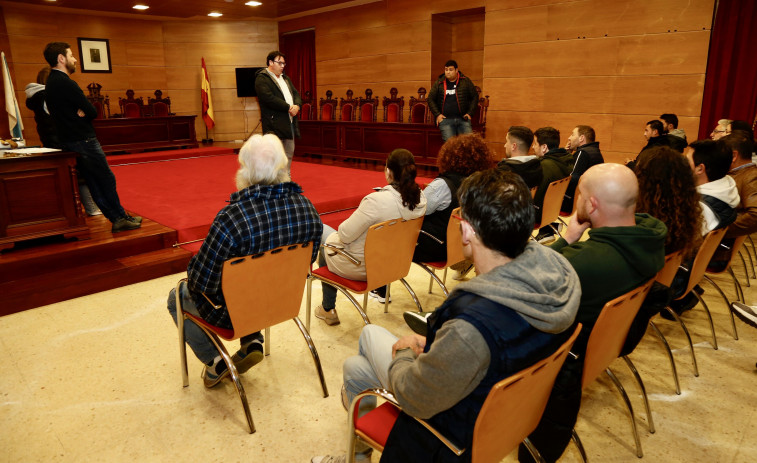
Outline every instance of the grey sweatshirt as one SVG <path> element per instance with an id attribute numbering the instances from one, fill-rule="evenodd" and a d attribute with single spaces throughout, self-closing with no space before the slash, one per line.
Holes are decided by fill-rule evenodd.
<path id="1" fill-rule="evenodd" d="M 490 353 L 486 342 L 480 333 L 472 324 L 460 319 L 453 319 L 446 322 L 439 330 L 429 351 L 418 356 L 410 349 L 399 350 L 389 368 L 389 380 L 394 394 L 404 411 L 413 416 L 426 419 L 453 406 L 472 392 L 485 376 L 490 362 Z M 511 308 L 538 330 L 558 334 L 571 326 L 578 310 L 581 294 L 579 279 L 571 265 L 562 255 L 537 243 L 530 242 L 525 251 L 510 263 L 500 266 L 467 282 L 459 284 L 453 292 L 461 290 L 476 294 Z"/>

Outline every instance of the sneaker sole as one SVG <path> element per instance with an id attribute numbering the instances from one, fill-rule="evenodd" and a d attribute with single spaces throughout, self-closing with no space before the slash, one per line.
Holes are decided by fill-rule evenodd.
<path id="1" fill-rule="evenodd" d="M 379 303 L 384 304 L 386 303 L 386 298 L 383 298 L 378 295 L 374 294 L 369 292 L 369 297 L 370 297 L 378 301 Z M 389 302 L 391 303 L 392 302 L 391 298 L 389 298 Z"/>
<path id="2" fill-rule="evenodd" d="M 753 316 L 749 314 L 744 313 L 741 311 L 746 309 L 736 308 L 736 303 L 733 303 L 731 306 L 732 313 L 745 323 L 757 329 L 757 316 Z"/>
<path id="3" fill-rule="evenodd" d="M 214 380 L 212 380 L 206 376 L 207 366 L 204 366 L 200 376 L 203 380 L 204 386 L 209 389 L 214 387 L 219 384 L 222 380 L 230 374 L 228 368 L 220 375 Z"/>
<path id="4" fill-rule="evenodd" d="M 410 328 L 414 332 L 422 336 L 426 336 L 428 331 L 428 327 L 427 320 L 421 317 L 414 313 L 410 312 L 403 313 L 403 317 L 406 323 Z"/>
<path id="5" fill-rule="evenodd" d="M 241 358 L 236 352 L 232 357 L 232 361 L 236 367 L 239 374 L 245 373 L 264 359 L 264 353 L 260 351 L 254 350 L 243 358 Z"/>

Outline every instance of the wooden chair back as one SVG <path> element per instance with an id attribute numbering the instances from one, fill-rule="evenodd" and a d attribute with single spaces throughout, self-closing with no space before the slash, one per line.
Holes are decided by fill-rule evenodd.
<path id="1" fill-rule="evenodd" d="M 127 118 L 136 118 L 141 117 L 141 112 L 140 108 L 137 104 L 133 103 L 127 103 L 123 105 L 123 116 Z"/>
<path id="2" fill-rule="evenodd" d="M 691 269 L 690 270 L 690 275 L 686 290 L 681 297 L 686 297 L 684 296 L 693 290 L 694 286 L 701 281 L 706 271 L 708 265 L 726 232 L 727 228 L 720 228 L 709 232 L 705 237 L 702 244 L 697 252 Z"/>
<path id="3" fill-rule="evenodd" d="M 367 234 L 365 246 L 365 259 L 367 279 L 367 287 L 371 289 L 380 287 L 405 277 L 409 273 L 413 255 L 423 221 L 423 216 L 412 220 L 396 219 L 388 220 L 371 226 Z"/>
<path id="4" fill-rule="evenodd" d="M 333 93 L 331 90 L 326 90 L 326 98 L 321 98 L 319 102 L 320 110 L 320 120 L 335 120 L 337 101 L 336 99 L 332 99 Z"/>
<path id="5" fill-rule="evenodd" d="M 398 92 L 397 88 L 393 87 L 390 90 L 390 97 L 383 97 L 383 122 L 403 122 L 404 97 L 397 97 Z"/>
<path id="6" fill-rule="evenodd" d="M 651 280 L 635 289 L 606 303 L 601 312 L 590 334 L 585 355 L 582 382 L 584 388 L 608 367 L 613 360 L 617 359 L 626 340 L 630 326 L 652 286 L 654 279 Z"/>
<path id="7" fill-rule="evenodd" d="M 340 96 L 340 101 L 339 105 L 340 109 L 340 120 L 345 121 L 353 121 L 355 118 L 355 109 L 357 102 L 357 100 L 353 98 L 353 91 L 348 89 L 346 93 L 347 98 L 341 98 Z"/>
<path id="8" fill-rule="evenodd" d="M 264 253 L 229 259 L 224 264 L 222 274 L 222 289 L 227 308 L 234 330 L 234 339 L 292 319 L 298 316 L 305 286 L 310 268 L 312 252 L 312 243 L 306 243 L 280 247 Z"/>
<path id="9" fill-rule="evenodd" d="M 378 105 L 378 97 L 372 97 L 373 94 L 372 89 L 368 88 L 365 91 L 365 98 L 361 97 L 357 98 L 357 115 L 356 120 L 363 122 L 376 122 Z"/>
<path id="10" fill-rule="evenodd" d="M 312 94 L 310 90 L 308 90 L 303 93 L 301 107 L 298 116 L 300 120 L 311 120 L 313 107 L 312 100 Z"/>
<path id="11" fill-rule="evenodd" d="M 725 272 L 728 268 L 732 266 L 733 262 L 739 251 L 744 244 L 744 243 L 748 235 L 742 235 L 735 238 L 733 243 L 730 248 L 728 260 L 727 264 L 717 271 L 713 271 L 707 268 L 706 273 L 717 274 Z"/>
<path id="12" fill-rule="evenodd" d="M 410 111 L 409 120 L 410 123 L 415 123 L 424 124 L 428 123 L 429 113 L 428 102 L 426 98 L 426 90 L 423 86 L 418 89 L 418 98 L 411 96 L 409 100 Z"/>
<path id="13" fill-rule="evenodd" d="M 556 377 L 581 329 L 580 323 L 571 336 L 557 351 L 533 365 L 497 383 L 490 391 L 477 418 L 474 429 L 471 458 L 473 463 L 496 463 L 502 460 L 530 434 L 535 430 L 541 418 L 552 390 Z"/>
<path id="14" fill-rule="evenodd" d="M 550 183 L 545 194 L 542 208 L 541 223 L 536 228 L 541 228 L 550 224 L 558 220 L 563 199 L 571 177 L 569 176 Z"/>
<path id="15" fill-rule="evenodd" d="M 678 251 L 673 253 L 672 253 L 665 256 L 665 262 L 663 268 L 660 270 L 654 280 L 665 286 L 670 287 L 678 270 L 683 258 L 683 251 Z"/>
<path id="16" fill-rule="evenodd" d="M 458 207 L 453 210 L 448 223 L 446 236 L 447 258 L 447 264 L 450 265 L 455 264 L 464 260 L 461 231 L 460 220 L 456 217 L 460 217 L 460 208 Z"/>
<path id="17" fill-rule="evenodd" d="M 152 110 L 152 115 L 156 117 L 166 117 L 170 115 L 170 111 L 169 107 L 166 103 L 160 102 L 155 102 L 151 104 Z"/>

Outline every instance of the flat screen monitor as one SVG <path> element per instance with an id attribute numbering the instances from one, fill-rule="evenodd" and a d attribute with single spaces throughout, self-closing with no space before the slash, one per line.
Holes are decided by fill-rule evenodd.
<path id="1" fill-rule="evenodd" d="M 252 68 L 235 68 L 236 77 L 237 97 L 257 97 L 254 84 L 256 73 L 260 70 L 265 68 L 259 67 Z"/>

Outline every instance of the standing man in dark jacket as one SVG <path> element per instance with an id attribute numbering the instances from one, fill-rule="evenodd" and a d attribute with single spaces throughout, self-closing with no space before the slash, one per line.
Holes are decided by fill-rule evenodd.
<path id="1" fill-rule="evenodd" d="M 578 125 L 573 129 L 566 146 L 566 150 L 574 152 L 574 163 L 570 182 L 564 198 L 561 210 L 562 212 L 571 213 L 573 208 L 574 198 L 575 191 L 581 176 L 591 167 L 598 164 L 605 163 L 599 147 L 599 142 L 595 142 L 595 132 L 592 127 L 585 125 Z"/>
<path id="2" fill-rule="evenodd" d="M 472 81 L 458 70 L 458 66 L 455 60 L 450 60 L 445 63 L 444 72 L 432 86 L 428 98 L 429 107 L 441 132 L 443 141 L 457 135 L 472 132 L 471 119 L 478 103 L 478 94 Z"/>
<path id="3" fill-rule="evenodd" d="M 271 51 L 267 57 L 267 68 L 259 71 L 256 75 L 255 84 L 255 89 L 258 97 L 261 114 L 262 129 L 264 134 L 273 133 L 282 141 L 290 168 L 294 152 L 294 137 L 300 138 L 297 116 L 302 104 L 301 97 L 289 78 L 283 73 L 286 62 L 285 56 L 279 51 Z"/>
<path id="4" fill-rule="evenodd" d="M 47 45 L 44 51 L 44 57 L 52 69 L 46 87 L 48 108 L 56 126 L 60 142 L 64 149 L 78 153 L 77 168 L 85 180 L 95 202 L 105 216 L 112 222 L 112 233 L 140 228 L 142 218 L 129 216 L 122 207 L 116 188 L 116 179 L 108 164 L 106 157 L 97 138 L 92 122 L 97 116 L 97 110 L 85 96 L 78 84 L 69 77 L 75 72 L 77 60 L 73 56 L 69 43 L 53 42 Z"/>

